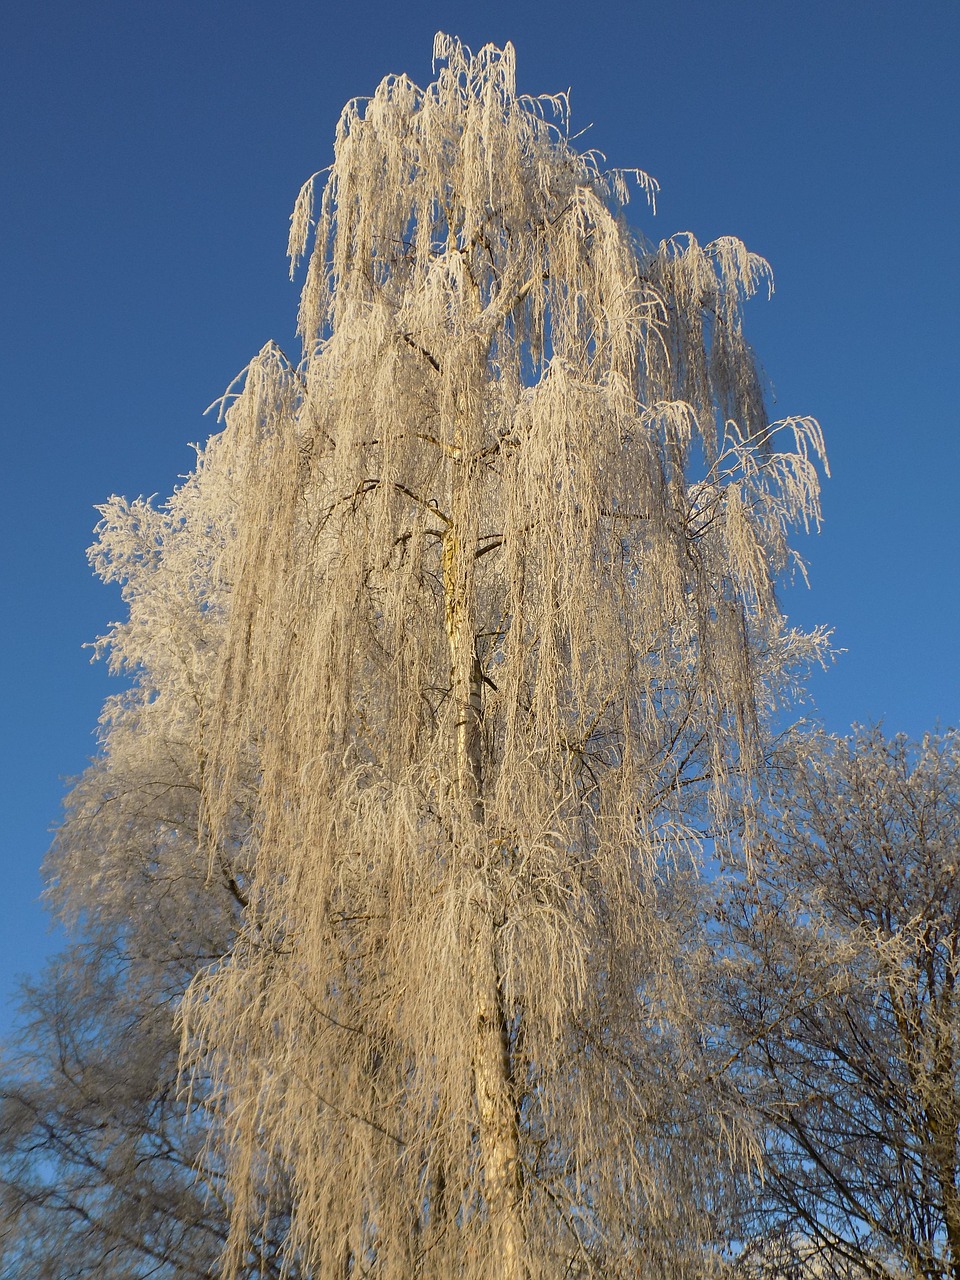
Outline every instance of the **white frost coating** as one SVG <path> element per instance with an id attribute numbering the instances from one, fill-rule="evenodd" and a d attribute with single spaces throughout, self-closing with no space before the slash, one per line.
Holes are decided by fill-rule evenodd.
<path id="1" fill-rule="evenodd" d="M 196 978 L 184 1006 L 184 1058 L 213 1074 L 222 1109 L 211 1139 L 226 1170 L 234 1219 L 226 1274 L 239 1275 L 251 1223 L 267 1210 L 256 1192 L 275 1168 L 294 1195 L 287 1254 L 317 1278 L 367 1274 L 386 1280 L 636 1274 L 637 1257 L 681 1267 L 703 1224 L 704 1167 L 742 1137 L 697 1036 L 696 858 L 706 826 L 721 834 L 758 764 L 763 720 L 824 641 L 785 630 L 773 580 L 791 562 L 788 529 L 818 519 L 819 428 L 806 418 L 770 427 L 738 310 L 769 270 L 734 239 L 702 247 L 689 234 L 647 251 L 613 210 L 625 187 L 567 141 L 564 101 L 516 96 L 513 48 L 470 51 L 439 35 L 436 80 L 424 90 L 397 75 L 343 110 L 332 165 L 314 211 L 310 184 L 301 192 L 290 228 L 293 259 L 310 249 L 299 319 L 305 355 L 296 369 L 270 344 L 255 359 L 204 466 L 207 487 L 231 512 L 214 576 L 230 587 L 216 669 L 204 693 L 203 831 L 213 859 L 244 823 L 254 853 L 245 926 L 229 958 Z"/>

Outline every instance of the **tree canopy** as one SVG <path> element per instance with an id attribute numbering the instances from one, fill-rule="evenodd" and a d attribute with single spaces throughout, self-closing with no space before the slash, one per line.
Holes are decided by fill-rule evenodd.
<path id="1" fill-rule="evenodd" d="M 742 336 L 739 305 L 767 275 L 766 264 L 729 238 L 704 248 L 688 235 L 646 249 L 618 212 L 626 182 L 567 141 L 564 100 L 517 96 L 512 48 L 470 51 L 440 36 L 438 78 L 424 90 L 400 75 L 345 108 L 321 191 L 305 186 L 292 217 L 292 257 L 310 251 L 299 317 L 304 357 L 295 365 L 270 344 L 251 365 L 206 468 L 223 477 L 231 524 L 216 573 L 231 586 L 220 659 L 204 705 L 203 835 L 213 859 L 232 845 L 237 812 L 245 812 L 251 848 L 250 900 L 229 957 L 196 977 L 184 1002 L 185 1053 L 216 1081 L 223 1107 L 215 1139 L 233 1195 L 232 1268 L 239 1269 L 263 1167 L 283 1169 L 295 1190 L 288 1249 L 316 1274 L 514 1276 L 620 1271 L 665 1240 L 670 1176 L 646 1155 L 650 1121 L 641 1086 L 664 1007 L 679 1027 L 685 1002 L 673 918 L 657 905 L 673 866 L 688 866 L 706 827 L 723 826 L 731 779 L 746 787 L 758 760 L 758 730 L 792 668 L 816 655 L 821 640 L 785 629 L 773 580 L 789 564 L 788 527 L 817 517 L 819 429 L 809 419 L 768 426 L 752 356 Z"/>

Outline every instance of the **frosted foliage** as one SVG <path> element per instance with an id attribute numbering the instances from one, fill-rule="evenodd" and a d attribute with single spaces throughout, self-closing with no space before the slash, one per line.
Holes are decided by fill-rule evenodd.
<path id="1" fill-rule="evenodd" d="M 48 901 L 76 938 L 23 993 L 22 1032 L 3 1045 L 0 1086 L 0 1278 L 128 1280 L 133 1276 L 209 1280 L 225 1241 L 220 1162 L 201 1159 L 208 1126 L 205 1081 L 195 1079 L 190 1122 L 177 1092 L 179 1043 L 173 1013 L 196 970 L 229 951 L 242 910 L 248 865 L 249 821 L 235 809 L 233 837 L 220 843 L 213 866 L 198 831 L 206 702 L 212 693 L 228 589 L 215 572 L 233 522 L 214 441 L 204 466 L 161 508 L 115 498 L 106 503 L 91 557 L 102 578 L 122 582 L 126 620 L 113 625 L 98 647 L 132 680 L 127 692 L 108 701 L 101 720 L 101 750 L 67 796 L 65 817 L 44 866 Z M 276 1276 L 269 1263 L 286 1225 L 282 1188 L 274 1183 L 275 1218 L 254 1223 L 245 1278 Z"/>
<path id="2" fill-rule="evenodd" d="M 626 184 L 567 142 L 564 100 L 517 96 L 512 48 L 470 51 L 438 36 L 439 74 L 426 90 L 395 76 L 344 110 L 322 190 L 304 187 L 292 219 L 291 253 L 308 257 L 300 314 L 304 358 L 296 368 L 271 344 L 251 364 L 201 471 L 228 511 L 213 576 L 231 587 L 218 658 L 204 706 L 202 825 L 212 860 L 236 840 L 237 813 L 247 813 L 252 866 L 249 910 L 231 955 L 195 980 L 183 1008 L 185 1057 L 215 1078 L 222 1111 L 212 1139 L 228 1169 L 235 1225 L 225 1271 L 238 1274 L 251 1220 L 269 1211 L 255 1190 L 282 1168 L 295 1197 L 286 1256 L 320 1277 L 555 1277 L 679 1268 L 699 1229 L 691 1168 L 704 1144 L 713 1158 L 738 1141 L 717 1086 L 695 1123 L 678 1118 L 699 1047 L 685 1027 L 698 997 L 690 917 L 701 832 L 724 827 L 732 778 L 744 790 L 757 763 L 760 724 L 823 641 L 785 630 L 772 582 L 790 563 L 788 528 L 818 519 L 819 428 L 809 419 L 768 426 L 738 310 L 767 268 L 731 239 L 702 248 L 688 235 L 647 251 L 616 211 Z"/>
<path id="3" fill-rule="evenodd" d="M 133 688 L 106 701 L 100 724 L 101 753 L 67 797 L 67 816 L 44 866 L 51 905 L 72 925 L 80 922 L 124 934 L 131 951 L 163 987 L 169 959 L 184 947 L 183 967 L 191 966 L 190 929 L 183 920 L 215 916 L 223 905 L 213 901 L 208 852 L 201 852 L 198 813 L 206 766 L 205 727 L 214 688 L 230 587 L 217 573 L 235 521 L 229 497 L 229 480 L 215 465 L 207 465 L 191 477 L 160 511 L 142 499 L 132 502 L 115 497 L 99 509 L 102 517 L 89 558 L 102 579 L 121 583 L 127 620 L 114 623 L 96 647 L 114 672 L 133 676 Z M 216 858 L 216 887 L 236 903 L 242 896 L 239 883 L 246 871 L 245 822 L 235 809 L 230 839 L 221 841 Z M 216 440 L 207 450 L 207 464 L 217 456 Z M 159 883 L 167 886 L 161 901 L 156 903 Z"/>

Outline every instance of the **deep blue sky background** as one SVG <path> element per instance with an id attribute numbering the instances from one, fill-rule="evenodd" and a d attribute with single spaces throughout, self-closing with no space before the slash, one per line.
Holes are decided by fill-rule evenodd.
<path id="1" fill-rule="evenodd" d="M 269 337 L 292 347 L 297 291 L 287 280 L 283 254 L 289 212 L 302 180 L 330 161 L 334 124 L 347 97 L 370 92 L 388 71 L 428 81 L 433 33 L 440 27 L 471 43 L 515 41 L 523 91 L 572 90 L 574 130 L 593 123 L 587 139 L 616 165 L 643 167 L 662 183 L 656 220 L 637 202 L 632 215 L 650 239 L 690 229 L 702 240 L 735 233 L 774 265 L 776 297 L 750 305 L 747 328 L 775 388 L 777 414 L 815 414 L 825 425 L 834 477 L 826 489 L 824 534 L 806 544 L 813 588 L 785 594 L 798 623 L 829 622 L 846 654 L 813 685 L 820 717 L 833 732 L 879 717 L 891 733 L 960 722 L 958 567 L 958 227 L 960 223 L 960 3 L 943 0 L 599 0 L 568 6 L 523 0 L 476 3 L 205 0 L 36 0 L 4 6 L 0 75 L 2 360 L 0 410 L 7 470 L 4 499 L 3 815 L 0 843 L 0 999 L 55 946 L 38 905 L 39 868 L 67 777 L 80 771 L 95 747 L 92 731 L 111 682 L 83 649 L 119 611 L 117 591 L 94 582 L 84 560 L 98 503 L 112 493 L 166 495 L 192 463 L 189 445 L 214 429 L 200 414 Z"/>

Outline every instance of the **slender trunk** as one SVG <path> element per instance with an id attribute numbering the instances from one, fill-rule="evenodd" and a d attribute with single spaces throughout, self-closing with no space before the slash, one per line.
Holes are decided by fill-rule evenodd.
<path id="1" fill-rule="evenodd" d="M 496 1252 L 495 1263 L 503 1280 L 520 1280 L 527 1273 L 523 1262 L 524 1238 L 520 1202 L 518 1135 L 514 1100 L 512 1094 L 507 1030 L 500 992 L 495 943 L 495 924 L 492 912 L 486 904 L 480 914 L 474 939 L 473 974 L 477 1021 L 474 1063 L 474 1075 L 481 1142 L 484 1162 L 484 1191 L 493 1230 Z"/>
<path id="2" fill-rule="evenodd" d="M 484 1195 L 493 1230 L 495 1274 L 502 1280 L 521 1280 L 525 1273 L 519 1190 L 519 1145 L 515 1105 L 512 1091 L 507 1028 L 501 997 L 496 948 L 494 905 L 481 890 L 472 942 L 471 971 L 475 1012 L 473 1067 L 478 1124 L 484 1174 Z M 465 841 L 475 845 L 481 868 L 483 863 L 482 673 L 476 652 L 472 608 L 475 539 L 467 512 L 457 512 L 444 540 L 443 563 L 446 626 L 450 650 L 457 798 Z"/>
<path id="3" fill-rule="evenodd" d="M 482 681 L 476 652 L 470 605 L 473 590 L 472 549 L 475 539 L 468 539 L 470 546 L 464 547 L 464 531 L 459 520 L 445 534 L 443 550 L 443 570 L 445 601 L 445 619 L 450 652 L 452 695 L 455 714 L 454 741 L 457 798 L 465 821 L 474 829 L 472 834 L 479 835 L 483 824 L 482 768 Z"/>

